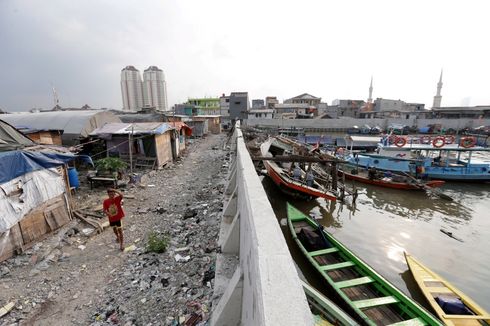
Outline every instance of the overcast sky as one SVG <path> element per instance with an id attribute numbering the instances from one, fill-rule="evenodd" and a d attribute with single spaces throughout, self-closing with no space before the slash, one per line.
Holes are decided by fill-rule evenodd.
<path id="1" fill-rule="evenodd" d="M 142 72 L 150 65 L 157 65 L 166 75 L 169 104 L 182 103 L 189 97 L 217 96 L 235 91 L 248 91 L 251 99 L 275 96 L 282 100 L 307 92 L 329 103 L 336 99 L 367 99 L 370 77 L 374 78 L 373 98 L 399 99 L 409 102 L 425 103 L 427 107 L 431 107 L 441 69 L 443 73 L 442 106 L 490 105 L 490 43 L 488 37 L 490 26 L 488 1 L 347 1 L 276 1 L 260 0 L 188 1 L 184 0 L 154 1 L 53 0 L 45 1 L 0 0 L 0 108 L 10 111 L 28 110 L 32 108 L 51 108 L 53 104 L 52 85 L 57 89 L 61 107 L 79 107 L 87 103 L 93 107 L 121 108 L 120 73 L 125 66 L 132 65 Z"/>

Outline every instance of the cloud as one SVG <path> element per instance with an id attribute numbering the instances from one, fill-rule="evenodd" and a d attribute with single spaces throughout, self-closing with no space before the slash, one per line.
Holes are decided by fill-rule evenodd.
<path id="1" fill-rule="evenodd" d="M 440 68 L 444 65 L 443 105 L 459 105 L 463 97 L 471 96 L 473 104 L 490 104 L 487 77 L 490 71 L 486 56 L 490 47 L 484 41 L 488 27 L 484 0 L 462 5 L 438 1 L 428 3 L 418 0 L 405 4 L 382 1 L 305 2 L 252 0 L 245 3 L 220 0 L 210 2 L 193 0 L 181 1 L 72 1 L 52 0 L 48 2 L 3 0 L 0 5 L 1 72 L 6 78 L 0 79 L 0 107 L 10 110 L 25 110 L 35 107 L 52 107 L 51 82 L 58 89 L 62 106 L 81 106 L 86 103 L 94 107 L 120 108 L 122 104 L 120 90 L 120 70 L 128 65 L 133 65 L 141 71 L 154 64 L 163 69 L 168 83 L 169 100 L 171 104 L 196 96 L 216 96 L 233 91 L 249 91 L 253 99 L 270 95 L 285 99 L 307 91 L 328 101 L 337 98 L 367 99 L 370 76 L 374 76 L 374 96 L 424 103 L 430 107 L 436 89 Z"/>

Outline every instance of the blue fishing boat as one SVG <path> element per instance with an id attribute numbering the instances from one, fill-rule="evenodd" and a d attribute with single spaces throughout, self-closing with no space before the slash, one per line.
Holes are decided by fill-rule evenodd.
<path id="1" fill-rule="evenodd" d="M 397 136 L 390 139 L 386 137 L 379 143 L 376 153 L 348 154 L 345 159 L 354 165 L 367 168 L 369 167 L 378 169 L 412 174 L 417 177 L 450 181 L 485 182 L 490 180 L 490 164 L 489 155 L 484 155 L 490 152 L 489 147 L 475 137 L 463 137 L 456 139 L 452 136 L 445 136 L 410 138 Z"/>

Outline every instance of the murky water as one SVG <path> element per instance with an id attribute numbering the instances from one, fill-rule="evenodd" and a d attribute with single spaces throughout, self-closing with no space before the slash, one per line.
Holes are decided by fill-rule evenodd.
<path id="1" fill-rule="evenodd" d="M 321 286 L 316 273 L 309 265 L 296 247 L 289 234 L 289 230 L 282 219 L 286 217 L 286 201 L 289 201 L 306 214 L 316 217 L 339 240 L 396 286 L 421 303 L 426 305 L 408 270 L 403 254 L 406 251 L 452 283 L 488 311 L 490 310 L 490 183 L 478 184 L 446 183 L 441 190 L 455 199 L 452 201 L 429 197 L 425 193 L 382 188 L 356 183 L 360 194 L 355 205 L 327 202 L 322 199 L 305 202 L 292 200 L 281 193 L 269 178 L 264 178 L 263 183 L 292 253 L 293 257 L 309 281 L 317 286 Z M 446 230 L 452 233 L 459 241 L 440 231 Z"/>

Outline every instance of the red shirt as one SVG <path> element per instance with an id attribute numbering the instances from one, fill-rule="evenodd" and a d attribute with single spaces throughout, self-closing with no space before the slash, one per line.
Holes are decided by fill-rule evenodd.
<path id="1" fill-rule="evenodd" d="M 106 213 L 108 216 L 110 222 L 115 222 L 120 220 L 125 216 L 123 210 L 121 206 L 122 197 L 121 196 L 118 196 L 104 200 L 103 205 L 103 209 Z"/>

